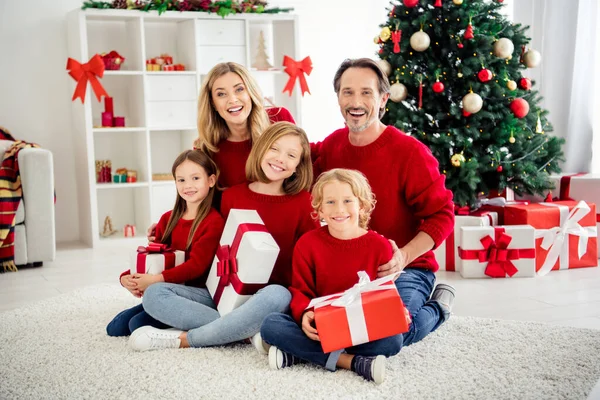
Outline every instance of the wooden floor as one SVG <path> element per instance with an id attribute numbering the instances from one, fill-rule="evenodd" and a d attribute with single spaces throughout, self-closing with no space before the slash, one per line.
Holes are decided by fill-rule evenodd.
<path id="1" fill-rule="evenodd" d="M 514 279 L 476 280 L 462 279 L 459 274 L 442 271 L 438 273 L 438 281 L 452 284 L 457 290 L 456 302 L 453 311 L 455 315 L 517 320 L 546 322 L 552 324 L 585 328 L 600 329 L 600 268 L 584 268 L 576 270 L 553 272 L 543 277 Z M 105 247 L 97 249 L 84 248 L 80 245 L 63 245 L 58 248 L 56 261 L 45 263 L 43 267 L 23 269 L 15 273 L 0 274 L 0 312 L 20 307 L 30 302 L 38 301 L 86 286 L 102 283 L 118 283 L 118 275 L 128 267 L 132 247 Z"/>

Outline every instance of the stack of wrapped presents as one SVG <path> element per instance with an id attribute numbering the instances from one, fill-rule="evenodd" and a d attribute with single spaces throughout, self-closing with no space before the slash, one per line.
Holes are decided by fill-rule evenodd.
<path id="1" fill-rule="evenodd" d="M 477 210 L 457 209 L 454 232 L 434 253 L 441 270 L 459 272 L 463 278 L 479 278 L 532 277 L 545 275 L 551 271 L 565 270 L 586 267 L 597 267 L 600 252 L 597 237 L 600 218 L 595 206 L 600 203 L 600 175 L 585 174 L 551 176 L 557 188 L 546 199 L 532 198 L 516 201 L 509 195 L 503 198 L 484 199 Z"/>

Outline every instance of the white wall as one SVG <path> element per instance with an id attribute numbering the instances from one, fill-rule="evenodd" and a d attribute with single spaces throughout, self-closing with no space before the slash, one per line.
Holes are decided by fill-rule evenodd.
<path id="1" fill-rule="evenodd" d="M 65 70 L 67 55 L 67 38 L 65 17 L 68 12 L 81 6 L 83 0 L 68 0 L 52 1 L 40 0 L 16 1 L 0 0 L 0 124 L 10 130 L 16 138 L 37 143 L 53 152 L 55 165 L 57 241 L 62 242 L 79 240 L 79 221 L 74 164 L 73 136 L 69 103 L 72 96 L 70 78 Z M 334 72 L 343 59 L 350 57 L 374 56 L 376 49 L 372 39 L 380 30 L 378 25 L 386 21 L 387 0 L 347 0 L 343 1 L 281 0 L 269 2 L 271 6 L 292 6 L 300 17 L 300 53 L 304 56 L 310 55 L 314 66 L 308 82 L 312 95 L 306 95 L 304 99 L 302 124 L 312 140 L 319 140 L 343 124 L 332 85 Z"/>

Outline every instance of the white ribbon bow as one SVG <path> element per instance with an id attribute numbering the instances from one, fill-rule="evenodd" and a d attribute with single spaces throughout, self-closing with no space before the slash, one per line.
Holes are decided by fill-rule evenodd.
<path id="1" fill-rule="evenodd" d="M 343 307 L 346 311 L 352 344 L 356 345 L 368 342 L 369 340 L 368 331 L 362 306 L 362 293 L 384 290 L 396 289 L 394 282 L 399 275 L 398 273 L 390 275 L 371 281 L 368 275 L 365 271 L 358 271 L 359 282 L 341 294 L 337 294 L 319 297 L 311 300 L 307 308 L 315 307 L 315 309 L 329 305 L 336 307 Z"/>
<path id="2" fill-rule="evenodd" d="M 586 253 L 589 237 L 597 237 L 597 227 L 584 227 L 579 224 L 580 220 L 592 210 L 585 201 L 581 201 L 566 215 L 568 209 L 566 206 L 553 203 L 540 203 L 541 205 L 559 207 L 561 213 L 560 220 L 560 226 L 549 229 L 537 229 L 535 235 L 536 238 L 543 237 L 541 247 L 546 250 L 550 249 L 544 262 L 538 273 L 541 277 L 551 271 L 556 261 L 560 258 L 561 269 L 568 268 L 569 246 L 568 235 L 574 235 L 579 237 L 578 246 L 578 258 L 580 259 Z"/>

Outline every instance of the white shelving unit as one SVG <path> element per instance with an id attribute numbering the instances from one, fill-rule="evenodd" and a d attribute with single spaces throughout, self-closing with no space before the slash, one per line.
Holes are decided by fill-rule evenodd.
<path id="1" fill-rule="evenodd" d="M 197 98 L 205 74 L 217 63 L 227 61 L 237 62 L 249 68 L 262 90 L 264 96 L 272 99 L 276 105 L 288 108 L 297 121 L 301 119 L 301 97 L 298 89 L 290 96 L 282 91 L 288 79 L 281 66 L 284 54 L 298 60 L 298 16 L 287 14 L 241 14 L 224 18 L 199 12 L 167 12 L 161 15 L 129 10 L 73 10 L 68 15 L 68 42 L 69 56 L 85 64 L 93 55 L 117 50 L 125 59 L 120 71 L 106 71 L 100 82 L 114 100 L 114 115 L 125 117 L 126 128 L 101 128 L 101 119 L 104 103 L 98 103 L 89 86 L 84 104 L 74 101 L 72 105 L 73 125 L 76 139 L 78 194 L 81 238 L 92 247 L 121 240 L 135 242 L 144 242 L 146 228 L 173 206 L 176 194 L 174 181 L 152 181 L 154 173 L 170 173 L 172 162 L 181 151 L 192 148 L 196 136 Z M 95 160 L 111 160 L 113 174 L 118 167 L 137 170 L 137 183 L 96 183 Z M 165 53 L 171 55 L 175 63 L 185 64 L 186 71 L 164 72 L 145 72 L 145 60 Z M 256 55 L 262 30 L 269 61 L 278 70 L 256 71 L 251 68 Z M 100 234 L 106 216 L 110 216 L 118 233 L 104 239 Z M 136 238 L 123 238 L 124 224 L 136 224 Z M 71 90 L 75 89 L 75 82 L 71 80 Z"/>

